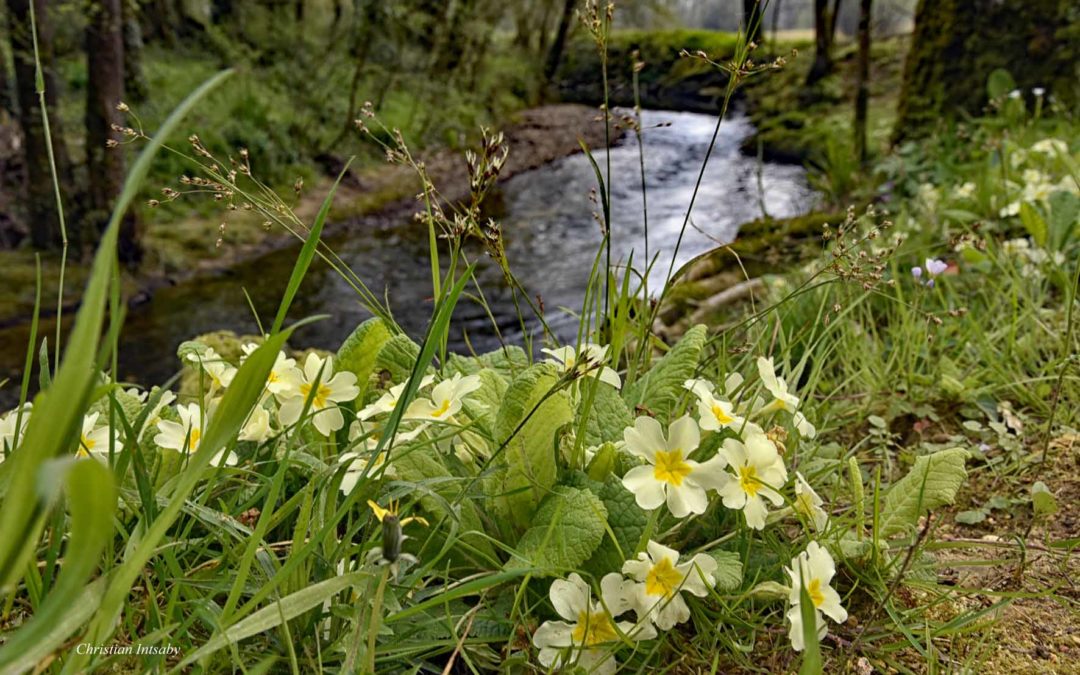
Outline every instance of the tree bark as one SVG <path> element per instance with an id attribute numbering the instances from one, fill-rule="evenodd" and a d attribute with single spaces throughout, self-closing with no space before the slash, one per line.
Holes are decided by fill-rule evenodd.
<path id="1" fill-rule="evenodd" d="M 139 15 L 139 7 L 138 0 L 122 0 L 123 26 L 124 84 L 124 95 L 128 103 L 145 101 L 147 93 L 147 86 L 142 67 L 143 38 Z"/>
<path id="2" fill-rule="evenodd" d="M 7 0 L 10 38 L 16 86 L 16 99 L 19 111 L 18 119 L 23 133 L 23 152 L 26 171 L 25 195 L 26 213 L 31 240 L 34 247 L 40 249 L 57 248 L 62 242 L 60 222 L 53 186 L 53 179 L 48 157 L 46 137 L 36 82 L 36 70 L 30 12 L 30 0 Z M 46 109 L 51 112 L 50 119 L 52 144 L 58 177 L 62 187 L 69 190 L 74 186 L 70 163 L 57 111 L 57 86 L 53 66 L 53 36 L 48 9 L 48 0 L 33 0 L 37 26 L 38 40 Z"/>
<path id="3" fill-rule="evenodd" d="M 841 9 L 842 0 L 834 0 L 833 6 L 828 18 L 829 22 L 828 37 L 828 42 L 830 49 L 836 42 L 836 32 Z"/>
<path id="4" fill-rule="evenodd" d="M 86 142 L 88 184 L 86 224 L 94 235 L 100 235 L 107 224 L 116 198 L 122 189 L 124 178 L 123 153 L 117 148 L 107 148 L 107 141 L 116 138 L 111 126 L 123 126 L 123 117 L 116 107 L 123 100 L 124 84 L 123 13 L 120 0 L 91 0 L 86 35 L 87 69 Z M 121 261 L 128 264 L 136 264 L 141 258 L 141 251 L 136 223 L 132 213 L 128 212 L 121 224 L 118 254 Z"/>
<path id="5" fill-rule="evenodd" d="M 562 13 L 554 40 L 548 53 L 544 70 L 544 83 L 550 83 L 557 71 L 561 61 L 572 22 L 577 0 L 565 0 Z"/>
<path id="6" fill-rule="evenodd" d="M 828 0 L 814 0 L 815 50 L 814 60 L 806 79 L 806 85 L 811 87 L 831 72 L 832 66 L 830 51 L 828 12 Z"/>
<path id="7" fill-rule="evenodd" d="M 866 128 L 867 124 L 868 90 L 871 38 L 872 0 L 860 0 L 858 31 L 857 89 L 855 101 L 854 124 L 854 143 L 856 158 L 861 163 L 865 163 L 867 152 Z"/>
<path id="8" fill-rule="evenodd" d="M 980 115 L 988 104 L 987 79 L 995 69 L 1002 68 L 1010 72 L 1019 90 L 1025 94 L 1035 87 L 1043 87 L 1067 109 L 1076 108 L 1077 88 L 1080 24 L 1073 10 L 1075 4 L 1061 0 L 996 0 L 992 2 L 972 2 L 968 0 L 920 0 L 916 12 L 915 28 L 905 64 L 904 78 L 893 136 L 893 142 L 923 135 L 941 123 L 955 117 L 961 112 L 971 115 Z"/>

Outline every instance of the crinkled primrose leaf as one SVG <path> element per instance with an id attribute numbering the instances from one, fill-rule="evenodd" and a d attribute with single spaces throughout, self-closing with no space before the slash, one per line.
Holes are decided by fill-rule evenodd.
<path id="1" fill-rule="evenodd" d="M 885 496 L 880 525 L 880 535 L 886 537 L 896 535 L 916 526 L 920 517 L 928 511 L 953 502 L 960 487 L 966 478 L 965 462 L 969 452 L 961 448 L 952 448 L 917 458 L 913 467 L 907 475 L 895 483 Z"/>
<path id="2" fill-rule="evenodd" d="M 362 401 L 382 348 L 391 337 L 391 333 L 382 319 L 374 317 L 359 325 L 343 342 L 338 350 L 335 364 L 338 370 L 354 373 L 360 391 L 357 398 L 358 404 Z"/>
<path id="3" fill-rule="evenodd" d="M 544 575 L 559 575 L 565 570 L 575 569 L 591 556 L 605 535 L 608 513 L 603 502 L 589 490 L 563 486 L 558 486 L 544 499 L 532 520 L 533 524 L 517 542 L 517 555 L 508 562 L 507 569 L 517 569 L 530 566 L 540 569 Z"/>
<path id="4" fill-rule="evenodd" d="M 685 381 L 693 377 L 706 339 L 706 326 L 696 325 L 688 331 L 678 343 L 643 376 L 624 389 L 623 397 L 631 408 L 638 405 L 646 407 L 662 420 L 669 417 L 674 410 L 680 398 L 685 392 L 683 385 Z"/>

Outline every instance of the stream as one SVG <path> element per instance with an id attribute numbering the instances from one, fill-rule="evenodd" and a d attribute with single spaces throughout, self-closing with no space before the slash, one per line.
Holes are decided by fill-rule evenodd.
<path id="1" fill-rule="evenodd" d="M 602 234 L 594 214 L 600 207 L 589 197 L 597 182 L 588 157 L 579 153 L 510 178 L 499 185 L 502 228 L 512 269 L 525 288 L 543 298 L 548 323 L 562 339 L 574 339 L 577 321 L 560 307 L 579 311 Z M 180 367 L 174 351 L 180 342 L 202 333 L 223 329 L 254 335 L 258 331 L 244 289 L 266 324 L 270 324 L 294 264 L 298 247 L 273 252 L 235 267 L 224 275 L 159 289 L 148 302 L 129 311 L 120 346 L 120 377 L 147 385 L 166 381 Z M 675 256 L 675 268 L 716 245 L 733 240 L 740 224 L 762 216 L 762 210 L 777 218 L 808 212 L 814 201 L 803 167 L 759 162 L 740 153 L 740 143 L 754 131 L 746 118 L 736 113 L 721 126 L 693 208 L 692 218 Z M 717 121 L 713 115 L 645 110 L 643 116 L 647 193 L 649 254 L 657 257 L 649 292 L 657 290 L 669 267 L 695 185 Z M 426 227 L 406 221 L 395 227 L 345 233 L 326 240 L 337 254 L 378 296 L 386 293 L 396 320 L 413 337 L 421 337 L 433 307 Z M 333 349 L 369 314 L 359 303 L 354 291 L 328 266 L 316 258 L 290 310 L 291 321 L 318 313 L 330 317 L 297 330 L 292 345 Z M 632 132 L 610 149 L 612 262 L 625 262 L 633 251 L 635 268 L 643 268 L 645 237 L 638 143 Z M 462 297 L 451 328 L 451 347 L 465 349 L 463 334 L 478 353 L 496 348 L 499 339 L 484 308 Z M 517 314 L 500 272 L 475 250 L 470 257 L 485 259 L 477 274 L 496 323 L 508 341 L 520 339 Z M 0 390 L 0 410 L 16 402 L 28 329 L 20 326 L 0 332 L 0 380 L 10 376 L 13 381 Z M 607 161 L 602 149 L 595 156 L 603 170 Z"/>

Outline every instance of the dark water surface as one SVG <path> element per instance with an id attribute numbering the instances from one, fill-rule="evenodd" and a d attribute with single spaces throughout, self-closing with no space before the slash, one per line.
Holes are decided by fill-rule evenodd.
<path id="1" fill-rule="evenodd" d="M 602 237 L 593 213 L 599 209 L 589 196 L 597 181 L 587 158 L 580 153 L 518 175 L 501 184 L 502 220 L 508 258 L 517 277 L 531 293 L 543 296 L 549 323 L 564 337 L 573 335 L 577 324 L 558 307 L 580 308 L 588 276 Z M 238 266 L 225 275 L 158 290 L 149 302 L 130 311 L 121 340 L 120 377 L 145 384 L 162 382 L 177 370 L 176 347 L 184 339 L 221 328 L 254 335 L 258 331 L 243 290 L 247 291 L 265 324 L 270 324 L 295 260 L 297 247 L 271 253 Z M 753 130 L 746 118 L 736 115 L 723 123 L 693 209 L 692 220 L 676 257 L 676 267 L 721 242 L 732 241 L 740 224 L 762 216 L 762 205 L 771 216 L 790 216 L 808 211 L 814 199 L 802 167 L 758 162 L 739 153 L 739 145 Z M 657 287 L 668 269 L 698 174 L 717 121 L 713 116 L 690 113 L 644 111 L 649 253 L 659 255 L 649 288 Z M 426 229 L 406 221 L 399 226 L 380 230 L 352 231 L 328 240 L 335 251 L 375 293 L 386 293 L 396 320 L 410 335 L 421 336 L 432 309 Z M 360 305 L 353 290 L 325 264 L 316 259 L 290 311 L 291 320 L 320 313 L 331 317 L 297 331 L 293 344 L 333 349 L 369 314 Z M 643 266 L 645 238 L 637 141 L 630 133 L 610 151 L 614 261 L 625 261 L 633 250 L 636 268 Z M 465 331 L 475 349 L 485 352 L 498 344 L 490 321 L 481 307 L 463 298 L 450 336 L 461 349 Z M 479 271 L 484 291 L 501 330 L 511 339 L 518 333 L 516 313 L 498 272 L 488 264 Z M 26 327 L 0 331 L 0 377 L 19 378 L 25 353 Z M 0 389 L 0 406 L 9 407 L 18 383 Z M 595 156 L 603 168 L 606 160 L 602 150 Z"/>

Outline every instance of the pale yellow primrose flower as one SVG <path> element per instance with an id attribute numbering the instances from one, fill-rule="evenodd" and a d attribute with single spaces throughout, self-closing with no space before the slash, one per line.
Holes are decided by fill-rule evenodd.
<path id="1" fill-rule="evenodd" d="M 290 398 L 290 392 L 296 383 L 300 381 L 299 372 L 296 366 L 296 360 L 287 356 L 283 351 L 279 351 L 270 372 L 267 377 L 266 390 L 275 396 L 281 398 Z M 241 359 L 242 364 L 260 345 L 254 343 L 248 343 L 240 346 L 244 355 Z"/>
<path id="2" fill-rule="evenodd" d="M 785 569 L 791 579 L 792 585 L 789 601 L 792 606 L 786 615 L 791 624 L 789 636 L 795 651 L 802 651 L 805 647 L 801 609 L 801 586 L 805 583 L 809 597 L 813 603 L 817 634 L 819 642 L 827 632 L 827 626 L 821 617 L 823 613 L 838 623 L 842 623 L 847 620 L 848 612 L 842 607 L 839 593 L 829 585 L 835 573 L 835 564 L 830 554 L 816 542 L 811 541 L 804 552 L 792 559 L 791 567 Z"/>
<path id="3" fill-rule="evenodd" d="M 262 443 L 269 438 L 272 432 L 270 421 L 270 412 L 260 404 L 255 407 L 240 432 L 238 438 L 241 441 L 249 441 L 258 443 Z"/>
<path id="4" fill-rule="evenodd" d="M 205 373 L 211 378 L 211 390 L 228 388 L 236 374 L 237 369 L 231 365 L 211 347 L 207 347 L 204 354 L 192 353 L 187 356 L 189 361 L 200 366 Z"/>
<path id="5" fill-rule="evenodd" d="M 291 383 L 287 390 L 291 394 L 281 405 L 278 413 L 280 422 L 285 426 L 295 424 L 299 419 L 307 400 L 311 398 L 309 414 L 316 429 L 325 437 L 344 427 L 344 418 L 337 404 L 353 401 L 359 394 L 355 375 L 350 372 L 333 372 L 333 356 L 327 356 L 325 360 L 314 354 L 309 354 L 305 362 L 303 370 L 295 374 L 299 379 Z M 313 391 L 316 379 L 320 380 L 318 388 Z"/>
<path id="6" fill-rule="evenodd" d="M 411 403 L 405 414 L 405 419 L 417 419 L 441 422 L 447 421 L 461 410 L 465 397 L 481 387 L 481 381 L 479 375 L 472 375 L 464 377 L 459 373 L 439 383 L 431 391 L 430 398 L 420 398 Z"/>
<path id="7" fill-rule="evenodd" d="M 533 645 L 539 649 L 538 661 L 547 669 L 575 665 L 594 675 L 610 675 L 616 672 L 617 664 L 604 645 L 618 646 L 622 635 L 634 640 L 653 639 L 656 635 L 655 629 L 649 624 L 637 626 L 630 621 L 615 622 L 613 617 L 631 608 L 627 583 L 619 573 L 610 573 L 601 580 L 601 601 L 594 602 L 590 586 L 575 572 L 566 579 L 553 581 L 549 593 L 554 610 L 566 621 L 546 621 L 533 634 Z"/>
<path id="8" fill-rule="evenodd" d="M 14 409 L 10 411 L 0 419 L 0 463 L 4 458 L 3 450 L 10 453 L 21 443 L 31 414 L 32 404 L 28 401 L 22 408 L 21 424 L 16 438 L 16 424 L 19 420 L 19 409 Z"/>
<path id="9" fill-rule="evenodd" d="M 404 443 L 416 439 L 424 430 L 427 425 L 422 425 L 417 428 L 406 432 L 398 431 L 393 438 L 393 446 L 386 448 L 376 456 L 374 454 L 378 446 L 380 436 L 379 432 L 372 433 L 362 441 L 363 451 L 351 451 L 343 453 L 339 458 L 339 464 L 347 466 L 339 489 L 343 494 L 348 495 L 355 489 L 356 485 L 365 472 L 370 476 L 382 467 L 386 460 L 386 451 L 400 443 Z M 350 442 L 356 442 L 365 433 L 361 422 L 357 421 L 350 426 L 349 437 Z M 388 465 L 382 475 L 391 478 L 395 477 L 393 467 Z"/>
<path id="10" fill-rule="evenodd" d="M 708 489 L 721 490 L 730 480 L 724 469 L 728 461 L 720 454 L 701 464 L 687 458 L 697 447 L 700 440 L 698 424 L 687 414 L 670 424 L 669 438 L 665 438 L 660 423 L 649 416 L 638 417 L 633 426 L 624 430 L 625 447 L 631 453 L 646 460 L 648 464 L 630 469 L 622 480 L 624 487 L 633 493 L 638 506 L 646 511 L 656 509 L 666 502 L 669 510 L 677 518 L 704 513 L 708 504 L 706 493 Z"/>
<path id="11" fill-rule="evenodd" d="M 118 453 L 122 448 L 122 443 L 119 431 L 112 428 L 107 422 L 102 426 L 96 427 L 100 414 L 96 412 L 84 416 L 81 429 L 79 446 L 76 452 L 76 457 L 81 459 L 94 456 L 102 460 L 107 460 L 110 449 L 110 437 L 113 443 L 113 452 Z"/>
<path id="12" fill-rule="evenodd" d="M 175 450 L 183 454 L 192 455 L 197 451 L 201 443 L 202 433 L 206 421 L 202 411 L 197 403 L 190 403 L 186 405 L 179 405 L 176 410 L 181 420 L 180 424 L 169 420 L 161 420 L 156 424 L 159 432 L 153 439 L 155 444 L 162 448 Z M 211 460 L 212 465 L 219 466 L 223 458 L 225 466 L 235 466 L 238 462 L 238 456 L 233 452 L 229 452 L 227 457 L 224 449 L 217 452 Z"/>
<path id="13" fill-rule="evenodd" d="M 764 528 L 767 508 L 763 498 L 767 498 L 776 506 L 783 505 L 783 499 L 778 491 L 787 480 L 787 470 L 773 442 L 766 435 L 749 428 L 745 433 L 745 441 L 727 438 L 718 454 L 726 458 L 732 469 L 734 476 L 718 489 L 726 508 L 743 510 L 748 527 L 760 530 Z"/>
<path id="14" fill-rule="evenodd" d="M 608 360 L 608 346 L 603 346 L 591 343 L 582 344 L 580 351 L 576 352 L 573 347 L 567 346 L 554 349 L 542 349 L 541 351 L 551 357 L 545 361 L 558 365 L 566 374 L 575 372 L 596 378 L 620 390 L 622 383 L 620 377 L 615 370 L 603 364 Z"/>
<path id="15" fill-rule="evenodd" d="M 796 410 L 799 403 L 799 398 L 790 393 L 786 381 L 776 375 L 774 363 L 772 358 L 757 357 L 757 366 L 760 378 L 768 391 L 775 399 L 759 412 L 763 414 L 776 410 L 783 410 L 793 414 Z"/>
<path id="16" fill-rule="evenodd" d="M 393 386 L 376 401 L 362 409 L 357 415 L 358 420 L 363 421 L 380 414 L 390 413 L 394 410 L 409 383 L 409 378 L 403 382 Z M 428 375 L 422 378 L 418 391 L 421 391 L 430 385 L 434 380 L 434 375 Z"/>
<path id="17" fill-rule="evenodd" d="M 828 515 L 822 507 L 824 501 L 813 489 L 801 473 L 796 472 L 794 509 L 809 520 L 817 532 L 823 531 L 828 523 Z"/>
<path id="18" fill-rule="evenodd" d="M 702 379 L 691 379 L 684 382 L 684 387 L 692 392 L 698 398 L 699 425 L 703 431 L 717 431 L 721 429 L 730 427 L 738 429 L 744 424 L 745 420 L 736 414 L 732 403 L 716 397 L 714 385 Z"/>
<path id="19" fill-rule="evenodd" d="M 668 630 L 690 618 L 690 610 L 680 593 L 684 591 L 699 597 L 705 597 L 716 582 L 713 575 L 717 567 L 717 560 L 706 554 L 702 553 L 683 563 L 679 563 L 680 552 L 651 540 L 647 543 L 647 552 L 640 552 L 636 560 L 628 560 L 623 564 L 622 572 L 634 579 L 632 600 L 639 621 L 650 620 L 661 630 Z"/>

